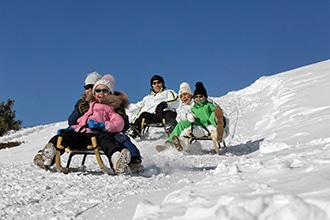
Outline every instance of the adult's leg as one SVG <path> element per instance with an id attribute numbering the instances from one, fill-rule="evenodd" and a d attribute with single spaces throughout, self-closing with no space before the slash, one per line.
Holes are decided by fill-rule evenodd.
<path id="1" fill-rule="evenodd" d="M 177 124 L 176 118 L 177 114 L 176 112 L 169 110 L 162 112 L 162 116 L 165 120 L 170 126 L 166 129 L 166 131 L 169 135 L 172 132 L 174 128 Z"/>
<path id="2" fill-rule="evenodd" d="M 137 130 L 138 130 L 141 134 L 142 130 L 141 124 L 143 119 L 145 119 L 145 122 L 148 123 L 161 123 L 162 121 L 162 115 L 160 114 L 155 114 L 147 112 L 143 112 L 135 121 L 133 124 Z"/>

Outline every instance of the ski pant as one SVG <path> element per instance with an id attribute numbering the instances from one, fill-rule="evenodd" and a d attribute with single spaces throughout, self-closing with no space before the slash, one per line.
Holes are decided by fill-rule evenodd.
<path id="1" fill-rule="evenodd" d="M 133 124 L 140 132 L 141 130 L 141 123 L 143 118 L 144 118 L 146 123 L 148 124 L 153 123 L 160 123 L 164 122 L 161 120 L 165 119 L 166 123 L 170 124 L 170 128 L 168 130 L 169 134 L 173 130 L 177 123 L 176 118 L 177 114 L 175 111 L 167 110 L 159 113 L 156 113 L 142 112 L 141 115 L 137 118 Z"/>
<path id="2" fill-rule="evenodd" d="M 119 144 L 121 144 L 130 151 L 131 155 L 131 163 L 141 163 L 141 157 L 139 149 L 136 146 L 130 139 L 127 135 L 121 132 L 119 133 L 118 133 L 114 136 L 116 140 Z"/>
<path id="3" fill-rule="evenodd" d="M 136 146 L 136 145 L 133 144 L 130 139 L 126 134 L 122 133 L 118 133 L 114 136 L 116 140 L 116 141 L 124 145 L 130 152 L 132 157 L 135 156 L 140 157 L 140 152 Z"/>
<path id="4" fill-rule="evenodd" d="M 177 124 L 169 136 L 167 140 L 171 142 L 173 136 L 177 136 L 177 137 L 181 136 L 182 131 L 183 131 L 187 128 L 191 127 L 192 123 L 187 120 L 183 120 L 185 121 L 181 121 L 178 123 Z M 216 127 L 217 126 L 215 121 L 214 120 L 210 120 L 211 123 L 209 124 L 212 125 L 214 127 Z M 199 123 L 195 121 L 193 124 L 195 126 L 201 126 L 201 123 Z M 205 125 L 205 127 L 207 126 L 209 125 Z M 213 117 L 214 119 L 214 116 Z"/>
<path id="5" fill-rule="evenodd" d="M 172 142 L 173 135 L 174 136 L 175 136 L 179 137 L 184 129 L 189 128 L 191 126 L 191 122 L 190 122 L 186 120 L 178 122 L 176 126 L 175 126 L 173 130 L 170 134 L 167 140 L 171 142 Z"/>

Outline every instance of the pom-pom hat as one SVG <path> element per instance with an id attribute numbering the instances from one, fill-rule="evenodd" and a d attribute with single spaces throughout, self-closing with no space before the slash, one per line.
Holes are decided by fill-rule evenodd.
<path id="1" fill-rule="evenodd" d="M 207 98 L 208 97 L 207 92 L 202 82 L 197 82 L 195 86 L 196 86 L 194 93 L 194 96 L 199 95 L 197 94 L 203 95 Z"/>
<path id="2" fill-rule="evenodd" d="M 109 74 L 105 74 L 107 75 L 104 75 L 101 79 L 96 82 L 93 88 L 93 93 L 95 92 L 95 88 L 99 85 L 101 84 L 106 85 L 109 89 L 112 95 L 113 93 L 114 95 L 114 87 L 115 81 L 113 76 Z"/>
<path id="3" fill-rule="evenodd" d="M 94 71 L 94 72 L 89 73 L 86 78 L 85 81 L 85 85 L 83 86 L 90 86 L 88 85 L 92 86 L 100 79 L 103 77 L 98 73 Z"/>
<path id="4" fill-rule="evenodd" d="M 182 93 L 187 93 L 191 95 L 193 95 L 192 91 L 189 84 L 186 82 L 182 82 L 180 85 L 179 95 L 184 94 Z"/>

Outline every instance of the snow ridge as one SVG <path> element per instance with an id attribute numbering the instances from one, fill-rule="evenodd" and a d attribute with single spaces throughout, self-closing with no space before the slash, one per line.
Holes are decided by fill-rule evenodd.
<path id="1" fill-rule="evenodd" d="M 86 166 L 66 175 L 57 172 L 53 169 L 48 172 L 37 168 L 32 162 L 34 154 L 45 145 L 58 129 L 67 127 L 67 122 L 61 122 L 23 129 L 0 138 L 0 142 L 13 141 L 25 141 L 21 146 L 0 151 L 0 183 L 2 187 L 0 198 L 0 219 L 132 219 L 136 220 L 149 219 L 240 219 L 248 220 L 261 219 L 304 219 L 308 220 L 323 219 L 330 219 L 330 191 L 328 186 L 330 173 L 330 137 L 328 133 L 330 125 L 330 100 L 327 96 L 330 91 L 330 60 L 269 76 L 264 76 L 247 88 L 237 91 L 233 91 L 222 97 L 210 97 L 222 106 L 230 121 L 230 134 L 225 141 L 230 147 L 227 156 L 216 155 L 211 142 L 205 141 L 195 143 L 193 153 L 187 154 L 172 149 L 159 153 L 155 149 L 155 145 L 164 143 L 165 137 L 162 131 L 156 128 L 150 131 L 148 140 L 134 141 L 141 151 L 146 172 L 138 176 L 125 175 L 111 176 L 103 174 L 92 156 L 87 157 Z M 80 159 L 78 155 L 72 159 L 72 166 L 80 166 Z M 63 161 L 67 160 L 68 155 L 63 154 Z"/>

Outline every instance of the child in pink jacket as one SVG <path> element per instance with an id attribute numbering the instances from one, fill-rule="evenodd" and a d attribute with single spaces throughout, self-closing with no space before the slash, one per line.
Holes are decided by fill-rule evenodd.
<path id="1" fill-rule="evenodd" d="M 124 127 L 124 120 L 119 114 L 115 112 L 115 109 L 119 107 L 120 103 L 118 100 L 118 96 L 114 96 L 114 78 L 110 75 L 105 75 L 99 80 L 94 85 L 91 98 L 95 101 L 90 102 L 89 110 L 85 113 L 77 120 L 78 124 L 73 125 L 68 129 L 61 130 L 60 134 L 53 137 L 45 147 L 43 150 L 42 155 L 43 163 L 37 165 L 44 169 L 48 169 L 53 163 L 54 155 L 55 157 L 57 139 L 59 135 L 63 137 L 62 145 L 66 146 L 70 146 L 71 149 L 85 148 L 86 146 L 91 144 L 91 137 L 96 135 L 97 142 L 107 156 L 112 167 L 117 174 L 124 173 L 128 164 L 130 163 L 131 157 L 129 150 L 118 144 L 117 143 L 114 137 L 115 133 L 122 131 Z"/>

